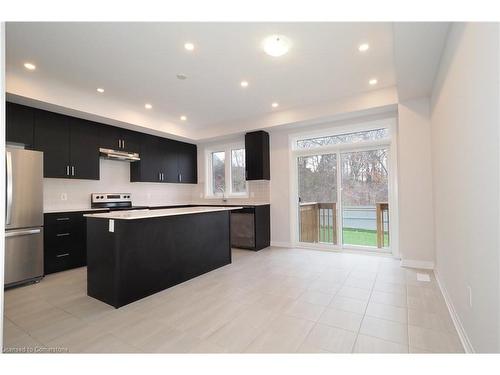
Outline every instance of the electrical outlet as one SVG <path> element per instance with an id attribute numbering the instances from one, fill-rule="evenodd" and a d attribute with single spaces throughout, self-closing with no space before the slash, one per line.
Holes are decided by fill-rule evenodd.
<path id="1" fill-rule="evenodd" d="M 471 308 L 473 304 L 472 301 L 472 289 L 470 285 L 467 286 L 469 301 L 469 305 Z"/>
<path id="2" fill-rule="evenodd" d="M 63 201 L 67 201 L 67 194 L 65 193 L 61 193 L 61 200 Z"/>

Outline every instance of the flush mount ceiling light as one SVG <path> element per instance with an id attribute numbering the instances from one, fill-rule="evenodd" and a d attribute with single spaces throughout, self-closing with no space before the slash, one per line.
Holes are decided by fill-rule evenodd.
<path id="1" fill-rule="evenodd" d="M 245 88 L 248 87 L 249 84 L 248 81 L 241 81 L 241 84 L 240 82 L 241 87 Z"/>
<path id="2" fill-rule="evenodd" d="M 32 70 L 32 71 L 36 69 L 36 65 L 35 65 L 32 63 L 26 62 L 25 64 L 24 62 L 24 67 L 28 70 Z"/>
<path id="3" fill-rule="evenodd" d="M 181 121 L 186 121 L 187 119 L 188 118 L 184 115 L 180 116 L 180 118 Z"/>
<path id="4" fill-rule="evenodd" d="M 275 102 L 274 102 L 270 105 L 274 108 L 277 108 L 279 105 L 279 103 Z"/>
<path id="5" fill-rule="evenodd" d="M 282 35 L 272 35 L 265 38 L 262 43 L 262 47 L 267 54 L 274 57 L 278 57 L 285 54 L 289 51 L 291 44 L 290 40 L 286 36 Z"/>
<path id="6" fill-rule="evenodd" d="M 184 48 L 188 51 L 193 51 L 195 47 L 193 43 L 189 42 L 187 42 L 184 44 Z"/>
<path id="7" fill-rule="evenodd" d="M 175 76 L 180 80 L 184 80 L 187 79 L 187 75 L 183 74 L 184 73 L 180 73 Z"/>
<path id="8" fill-rule="evenodd" d="M 148 103 L 146 103 L 144 107 L 149 110 L 150 109 L 152 109 L 152 105 Z"/>
<path id="9" fill-rule="evenodd" d="M 368 83 L 372 86 L 376 85 L 378 82 L 379 81 L 375 78 L 371 78 L 373 79 L 370 79 Z"/>
<path id="10" fill-rule="evenodd" d="M 358 50 L 361 52 L 366 52 L 370 47 L 368 43 L 363 43 L 359 45 Z"/>
<path id="11" fill-rule="evenodd" d="M 102 88 L 97 88 L 96 91 L 100 93 L 104 93 L 104 89 Z"/>

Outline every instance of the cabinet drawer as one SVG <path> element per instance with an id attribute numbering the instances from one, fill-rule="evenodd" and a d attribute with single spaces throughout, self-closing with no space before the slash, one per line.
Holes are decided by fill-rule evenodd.
<path id="1" fill-rule="evenodd" d="M 80 253 L 71 249 L 64 249 L 52 252 L 48 254 L 46 252 L 44 259 L 44 264 L 45 274 L 49 274 L 52 273 L 66 270 L 77 267 L 83 266 L 85 265 L 85 261 Z"/>

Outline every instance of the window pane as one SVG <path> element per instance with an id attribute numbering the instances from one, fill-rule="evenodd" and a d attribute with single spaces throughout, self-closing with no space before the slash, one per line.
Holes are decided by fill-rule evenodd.
<path id="1" fill-rule="evenodd" d="M 231 167 L 232 189 L 232 193 L 242 193 L 246 192 L 245 169 L 245 149 L 237 149 L 235 150 L 231 150 Z"/>
<path id="2" fill-rule="evenodd" d="M 382 139 L 389 137 L 389 132 L 387 128 L 379 129 L 367 131 L 357 132 L 332 136 L 327 136 L 307 139 L 299 140 L 297 142 L 297 148 L 302 149 L 307 149 L 319 147 L 329 145 L 333 145 L 347 143 L 354 143 Z"/>
<path id="3" fill-rule="evenodd" d="M 225 192 L 225 152 L 220 151 L 218 152 L 212 152 L 212 190 L 213 194 L 219 194 Z"/>

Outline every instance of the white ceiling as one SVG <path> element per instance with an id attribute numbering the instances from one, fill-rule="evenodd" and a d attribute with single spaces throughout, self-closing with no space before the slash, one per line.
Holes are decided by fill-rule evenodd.
<path id="1" fill-rule="evenodd" d="M 428 64 L 415 64 L 413 59 L 395 58 L 395 51 L 401 51 L 395 44 L 408 46 L 421 35 L 422 25 L 427 31 L 425 37 L 430 43 L 437 34 L 443 42 L 447 27 L 429 29 L 423 24 L 406 27 L 401 35 L 394 36 L 399 28 L 392 23 L 6 23 L 6 80 L 9 93 L 153 129 L 198 140 L 212 128 L 223 129 L 227 133 L 244 131 L 239 125 L 264 116 L 292 110 L 296 112 L 315 104 L 333 102 L 341 98 L 395 86 L 418 73 L 418 82 L 423 82 L 424 88 L 405 84 L 405 99 L 430 90 L 442 49 L 419 44 L 420 56 Z M 274 33 L 285 34 L 293 43 L 290 53 L 274 59 L 264 53 L 259 44 L 264 37 Z M 357 47 L 362 41 L 370 44 L 370 50 L 361 54 Z M 37 65 L 36 71 L 28 71 L 22 66 L 27 60 Z M 183 46 L 188 40 L 197 46 L 193 52 L 186 51 Z M 372 88 L 367 81 L 374 76 L 379 84 Z M 189 78 L 183 81 L 175 78 L 178 73 L 186 74 Z M 245 89 L 240 87 L 240 80 L 248 80 L 249 86 Z M 273 101 L 281 103 L 278 109 L 270 108 Z M 105 94 L 97 94 L 96 87 L 104 87 Z M 144 103 L 152 103 L 153 110 L 145 110 Z M 405 64 L 403 68 L 394 66 L 398 60 Z M 179 120 L 181 114 L 189 118 L 185 123 Z"/>

